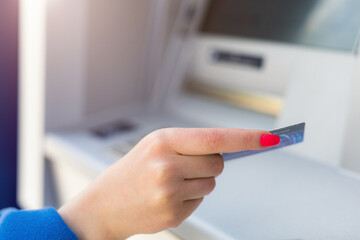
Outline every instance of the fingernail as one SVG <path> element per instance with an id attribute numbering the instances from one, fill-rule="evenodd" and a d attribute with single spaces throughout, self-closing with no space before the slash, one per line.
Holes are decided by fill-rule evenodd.
<path id="1" fill-rule="evenodd" d="M 276 135 L 272 135 L 269 134 L 261 136 L 260 142 L 261 146 L 267 147 L 272 146 L 278 145 L 280 142 L 280 137 Z"/>

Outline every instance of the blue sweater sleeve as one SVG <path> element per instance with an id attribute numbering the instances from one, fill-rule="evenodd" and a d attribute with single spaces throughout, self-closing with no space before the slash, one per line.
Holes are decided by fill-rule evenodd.
<path id="1" fill-rule="evenodd" d="M 0 211 L 0 240 L 18 240 L 22 239 L 33 240 L 49 240 L 47 239 L 56 240 L 79 240 L 76 236 L 72 231 L 66 224 L 62 219 L 58 213 L 54 208 L 45 208 L 41 210 L 31 211 L 24 211 L 11 208 Z"/>

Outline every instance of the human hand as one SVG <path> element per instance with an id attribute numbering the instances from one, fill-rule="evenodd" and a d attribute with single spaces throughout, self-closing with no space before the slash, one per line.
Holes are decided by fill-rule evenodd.
<path id="1" fill-rule="evenodd" d="M 102 174 L 82 193 L 74 200 L 60 208 L 59 212 L 64 220 L 80 239 L 124 239 L 132 235 L 142 233 L 154 233 L 169 228 L 176 227 L 191 214 L 199 205 L 205 196 L 212 192 L 215 186 L 215 178 L 223 171 L 224 161 L 218 153 L 262 149 L 260 142 L 261 137 L 270 133 L 266 131 L 219 128 L 211 129 L 192 129 L 170 128 L 155 131 L 144 138 L 125 156 L 110 167 Z"/>

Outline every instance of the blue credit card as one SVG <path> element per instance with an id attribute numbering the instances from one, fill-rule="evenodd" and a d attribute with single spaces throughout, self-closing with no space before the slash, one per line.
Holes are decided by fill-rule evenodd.
<path id="1" fill-rule="evenodd" d="M 287 146 L 303 142 L 304 141 L 305 123 L 301 123 L 279 129 L 270 131 L 271 134 L 278 135 L 280 138 L 280 142 L 278 145 L 268 148 L 260 150 L 248 150 L 239 152 L 227 153 L 223 153 L 221 154 L 223 157 L 225 161 L 226 161 L 243 157 L 255 154 L 269 151 L 281 148 Z"/>

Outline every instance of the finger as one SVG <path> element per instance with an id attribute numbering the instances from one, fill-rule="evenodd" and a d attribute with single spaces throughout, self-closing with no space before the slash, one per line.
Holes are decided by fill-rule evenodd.
<path id="1" fill-rule="evenodd" d="M 239 151 L 250 150 L 265 149 L 260 144 L 260 139 L 262 135 L 270 134 L 269 132 L 262 130 L 230 129 L 232 128 L 173 128 L 166 131 L 167 137 L 171 148 L 178 153 L 184 155 L 205 155 L 217 153 L 237 152 Z"/>
<path id="2" fill-rule="evenodd" d="M 202 178 L 211 177 L 215 177 L 221 174 L 224 168 L 224 162 L 223 157 L 219 154 L 211 154 L 213 155 L 190 156 L 178 156 L 178 162 L 180 166 L 180 176 L 186 179 Z"/>
<path id="3" fill-rule="evenodd" d="M 211 178 L 193 179 L 189 180 L 185 180 L 182 194 L 182 199 L 185 200 L 189 200 L 198 199 L 210 194 L 214 189 L 216 185 L 216 182 L 214 177 L 209 177 Z"/>

